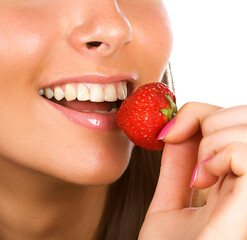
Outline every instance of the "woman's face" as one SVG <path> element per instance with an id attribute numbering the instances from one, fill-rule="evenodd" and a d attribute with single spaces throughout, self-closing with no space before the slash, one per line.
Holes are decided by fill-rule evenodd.
<path id="1" fill-rule="evenodd" d="M 171 52 L 172 38 L 168 16 L 161 0 L 29 0 L 0 0 L 0 137 L 0 158 L 73 183 L 86 184 L 106 184 L 114 181 L 121 176 L 128 164 L 133 145 L 116 125 L 116 113 L 94 113 L 98 110 L 107 111 L 111 110 L 111 105 L 107 103 L 93 103 L 62 100 L 59 104 L 65 106 L 58 110 L 54 104 L 54 98 L 48 100 L 39 94 L 39 90 L 48 87 L 53 90 L 58 87 L 65 91 L 65 85 L 70 83 L 74 87 L 70 93 L 70 84 L 66 88 L 68 100 L 73 99 L 73 95 L 80 83 L 85 83 L 86 89 L 90 88 L 94 85 L 95 90 L 90 97 L 92 101 L 100 101 L 100 91 L 105 91 L 112 82 L 115 89 L 127 79 L 127 85 L 135 89 L 144 84 L 161 80 Z M 114 90 L 109 90 L 109 97 L 114 97 Z M 85 111 L 80 113 L 78 108 Z M 58 90 L 56 96 L 60 96 Z"/>

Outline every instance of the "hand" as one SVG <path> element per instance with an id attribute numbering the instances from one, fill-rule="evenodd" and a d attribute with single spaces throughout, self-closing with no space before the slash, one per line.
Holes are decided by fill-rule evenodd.
<path id="1" fill-rule="evenodd" d="M 242 106 L 226 109 L 222 109 L 216 106 L 199 103 L 188 103 L 181 108 L 176 117 L 175 123 L 169 131 L 164 140 L 166 143 L 162 159 L 160 174 L 156 190 L 140 232 L 138 240 L 233 240 L 242 240 L 247 239 L 247 161 L 247 106 Z M 196 163 L 198 165 L 197 176 L 194 182 L 193 186 L 197 188 L 206 188 L 210 187 L 206 205 L 199 208 L 191 208 L 192 190 L 190 187 L 191 179 Z M 209 158 L 211 159 L 205 162 L 204 160 Z"/>

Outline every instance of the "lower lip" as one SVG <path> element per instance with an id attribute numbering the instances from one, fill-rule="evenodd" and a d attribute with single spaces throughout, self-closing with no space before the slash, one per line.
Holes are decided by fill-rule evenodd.
<path id="1" fill-rule="evenodd" d="M 115 113 L 102 114 L 102 113 L 79 112 L 75 110 L 64 107 L 49 100 L 43 97 L 43 99 L 51 105 L 57 110 L 61 112 L 65 117 L 74 122 L 84 127 L 89 128 L 96 130 L 107 131 L 111 131 L 119 129 L 116 119 L 117 114 Z"/>

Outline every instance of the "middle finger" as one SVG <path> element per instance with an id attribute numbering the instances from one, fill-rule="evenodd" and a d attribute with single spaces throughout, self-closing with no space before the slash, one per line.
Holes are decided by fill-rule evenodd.
<path id="1" fill-rule="evenodd" d="M 247 124 L 245 125 L 240 125 L 222 128 L 223 129 L 216 130 L 209 135 L 204 136 L 199 146 L 198 155 L 198 159 L 199 163 L 203 161 L 208 158 L 213 156 L 220 151 L 226 146 L 234 142 L 247 143 Z"/>
<path id="2" fill-rule="evenodd" d="M 220 129 L 227 128 L 231 126 L 243 125 L 247 125 L 247 106 L 245 105 L 243 106 L 239 106 L 223 109 L 218 110 L 211 113 L 204 118 L 201 123 L 201 127 L 203 136 L 207 136 Z"/>

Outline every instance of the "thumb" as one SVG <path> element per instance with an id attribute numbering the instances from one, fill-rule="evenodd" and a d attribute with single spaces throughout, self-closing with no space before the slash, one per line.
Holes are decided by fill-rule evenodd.
<path id="1" fill-rule="evenodd" d="M 157 186 L 155 192 L 154 196 L 150 205 L 146 216 L 161 211 L 166 211 L 188 207 L 190 206 L 191 202 L 191 192 L 190 183 L 192 175 L 195 165 L 197 161 L 197 155 L 199 143 L 201 139 L 201 135 L 202 134 L 198 133 L 186 141 L 181 143 L 174 144 L 170 144 L 166 143 L 163 153 L 161 165 L 160 174 Z"/>

